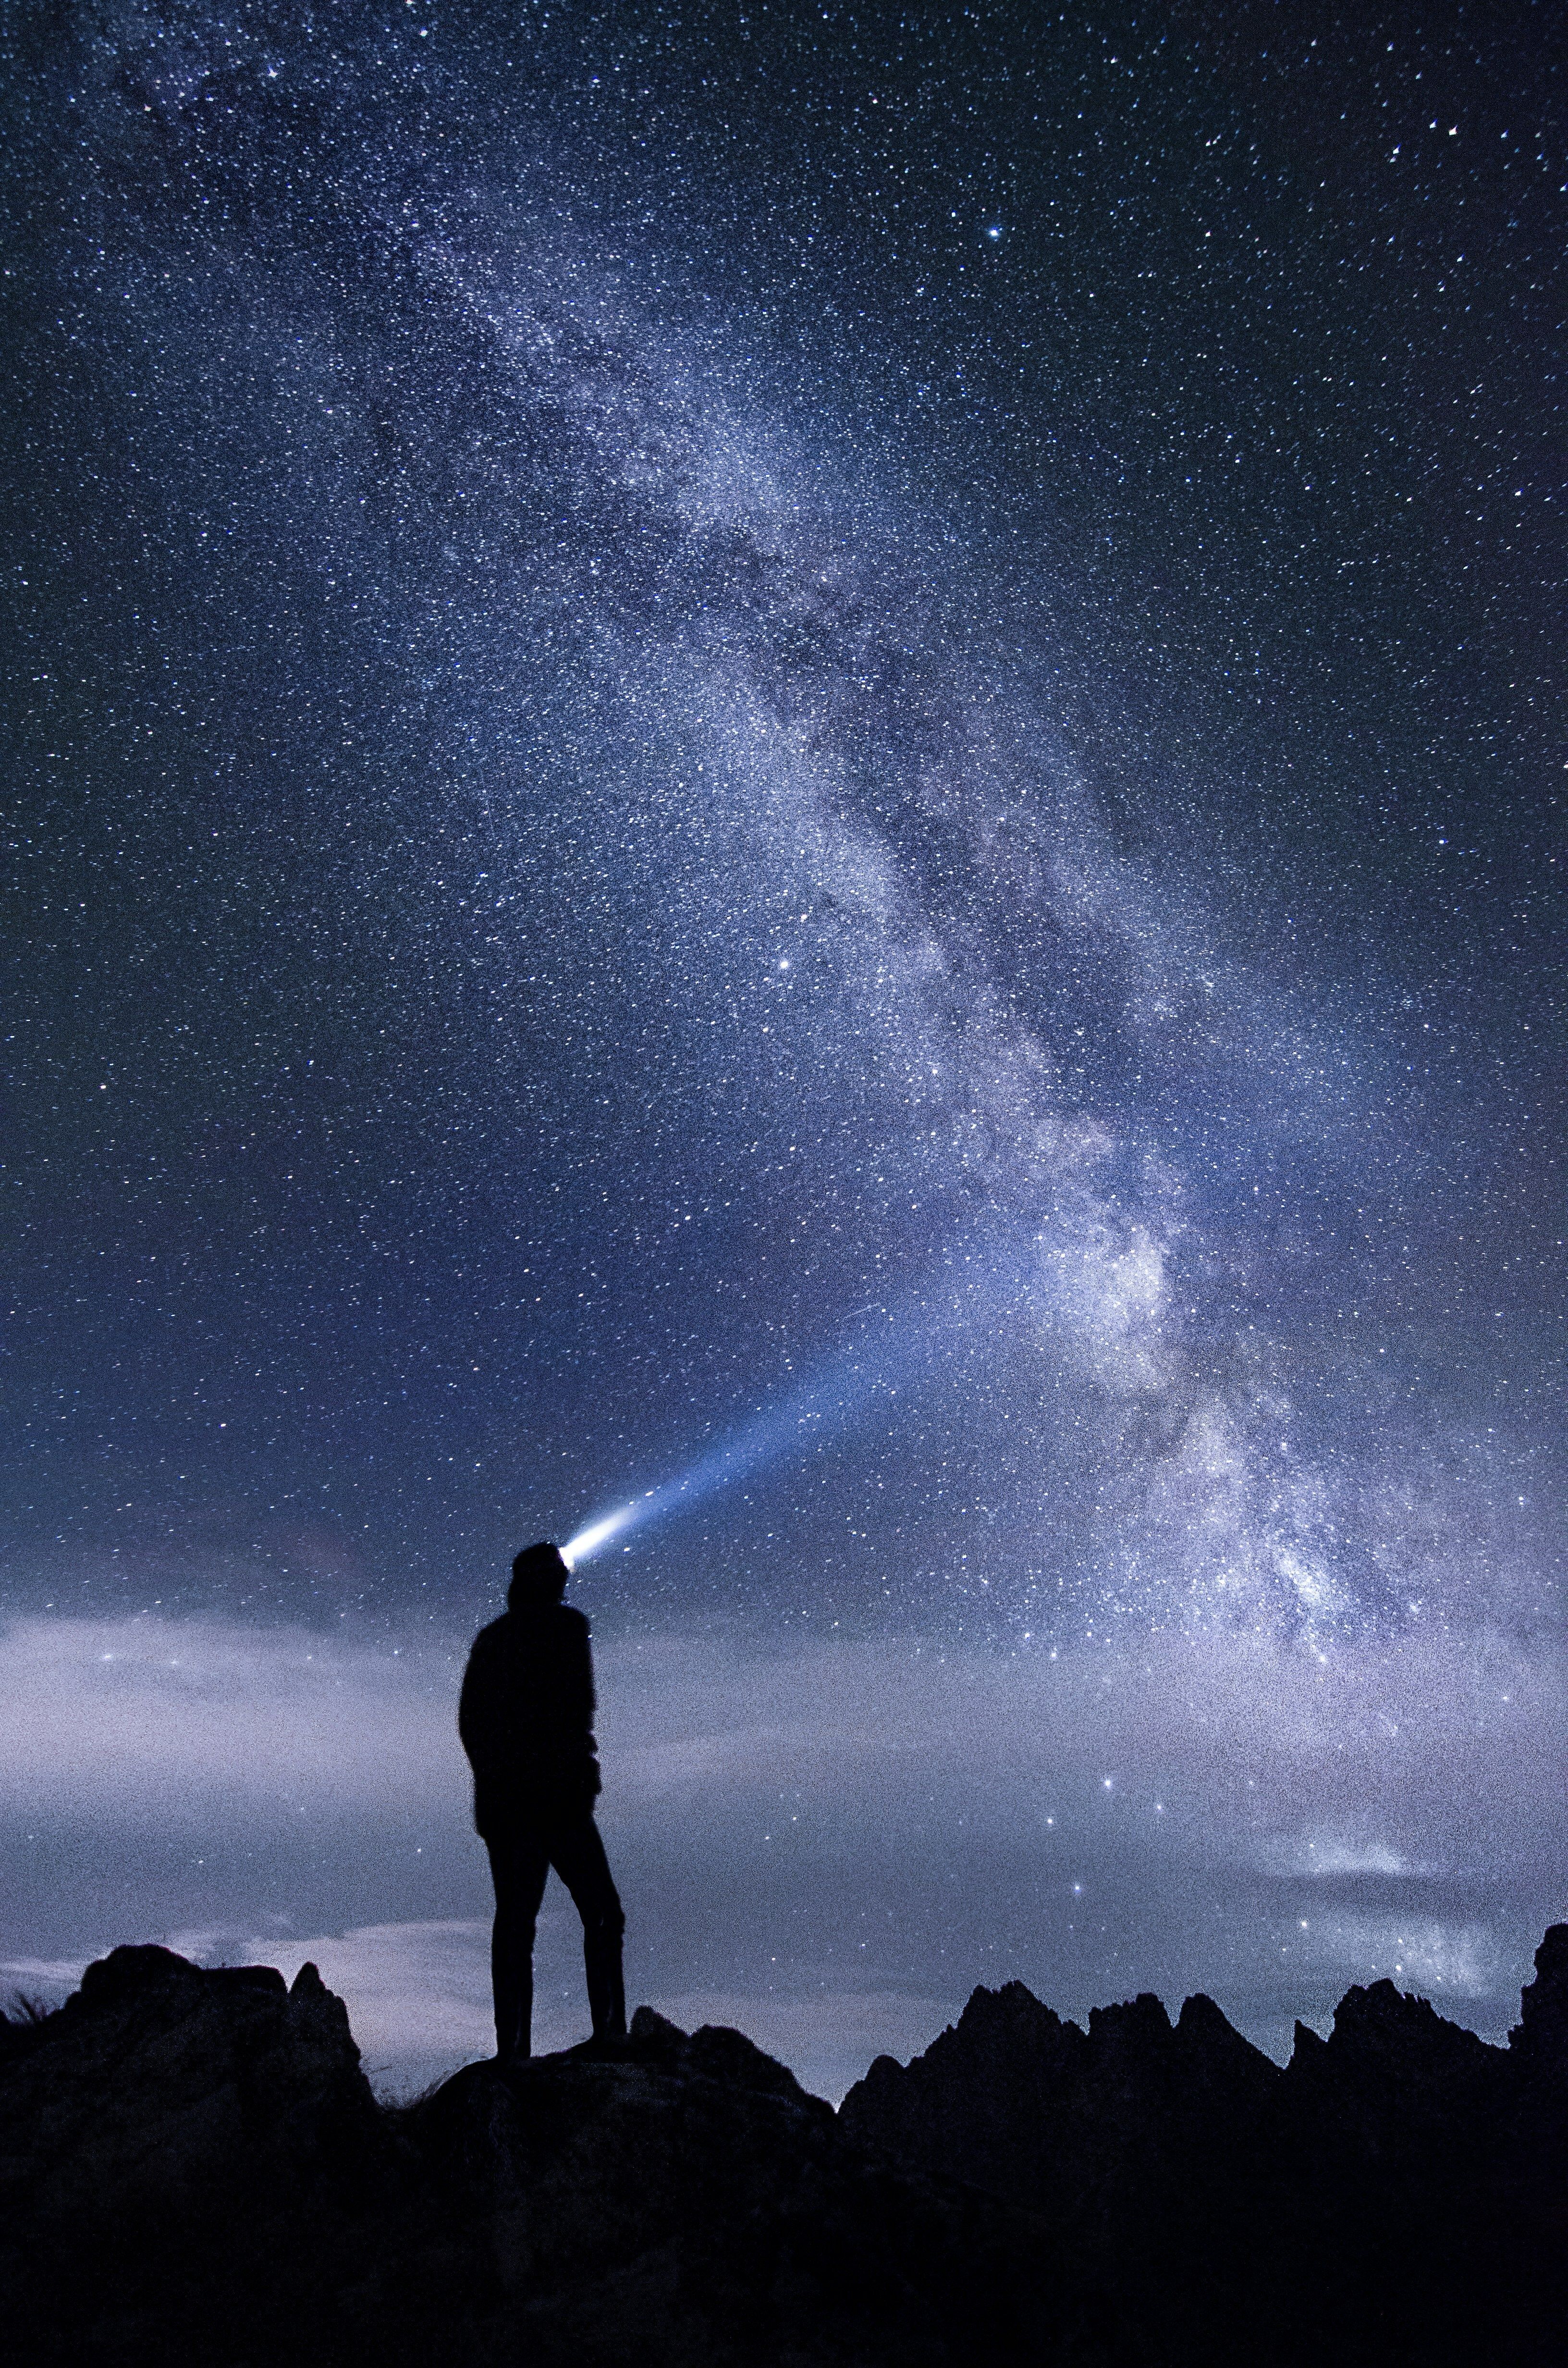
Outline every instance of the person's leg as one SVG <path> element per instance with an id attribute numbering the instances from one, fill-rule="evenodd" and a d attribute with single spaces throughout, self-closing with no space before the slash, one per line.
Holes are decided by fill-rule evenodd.
<path id="1" fill-rule="evenodd" d="M 623 1911 L 609 1871 L 603 1843 L 592 1812 L 557 1827 L 551 1839 L 551 1858 L 573 1898 L 583 1922 L 585 1963 L 594 2037 L 624 2037 L 626 2020 L 622 1962 Z"/>
<path id="2" fill-rule="evenodd" d="M 498 2061 L 528 2057 L 531 2044 L 532 1954 L 538 1913 L 549 1871 L 550 1854 L 546 1842 L 535 1833 L 521 1831 L 487 1842 L 496 1903 L 492 1942 L 492 1968 Z"/>

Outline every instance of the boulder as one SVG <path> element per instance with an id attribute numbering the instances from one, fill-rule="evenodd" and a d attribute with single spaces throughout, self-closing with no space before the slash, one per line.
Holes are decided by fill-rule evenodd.
<path id="1" fill-rule="evenodd" d="M 362 2073 L 345 2008 L 307 1964 L 290 1988 L 272 1967 L 199 1968 L 163 1947 L 123 1947 L 86 1969 L 80 1990 L 56 2013 L 16 2027 L 0 2059 L 0 2280 L 17 2322 L 32 2325 L 31 2358 L 155 2360 L 173 2328 L 200 2329 L 226 2317 L 230 2295 L 245 2294 L 255 2337 L 321 2307 L 325 2292 L 374 2271 L 374 2222 L 396 2184 L 395 2145 Z"/>

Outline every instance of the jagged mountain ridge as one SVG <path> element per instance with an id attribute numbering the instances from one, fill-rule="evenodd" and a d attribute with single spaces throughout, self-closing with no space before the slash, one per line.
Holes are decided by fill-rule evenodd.
<path id="1" fill-rule="evenodd" d="M 1174 2028 L 1161 2000 L 1147 1993 L 1126 2004 L 1091 2010 L 1087 2032 L 1040 2003 L 1022 1983 L 975 1990 L 961 2018 L 906 2068 L 881 2056 L 844 2100 L 840 2124 L 858 2142 L 1060 2214 L 1077 2214 L 1085 2200 L 1086 2169 L 1094 2164 L 1142 2181 L 1221 2122 L 1251 2125 L 1282 2076 L 1272 2061 L 1237 2033 L 1216 2005 L 1203 1995 L 1187 1998 Z"/>
<path id="2" fill-rule="evenodd" d="M 1188 1998 L 1176 2024 L 1154 1996 L 1091 2012 L 1087 2032 L 1062 2021 L 1019 1984 L 973 1994 L 961 2018 L 906 2067 L 881 2057 L 844 2100 L 839 2120 L 846 2135 L 907 2169 L 944 2170 L 1047 2218 L 1076 2256 L 1092 2260 L 1119 2294 L 1122 2318 L 1173 2359 L 1244 2359 L 1267 2327 L 1270 2359 L 1561 2360 L 1568 2229 L 1568 1924 L 1546 1932 L 1508 2048 L 1493 2047 L 1386 1979 L 1345 1994 L 1326 2041 L 1298 2021 L 1291 2058 L 1283 2070 L 1240 2036 L 1209 1998 Z"/>
<path id="3" fill-rule="evenodd" d="M 880 2058 L 835 2114 L 736 2032 L 681 2032 L 644 2008 L 615 2056 L 549 2056 L 508 2074 L 476 2063 L 409 2108 L 380 2107 L 364 2078 L 344 2007 L 307 1966 L 290 1989 L 271 1968 L 201 1970 L 159 1948 L 119 1949 L 86 1971 L 80 1992 L 43 2021 L 0 2027 L 0 2282 L 9 2327 L 30 2362 L 135 2368 L 179 2354 L 233 2363 L 455 2361 L 668 2368 L 1056 2362 L 1557 2362 L 1568 2284 L 1568 1925 L 1548 1932 L 1508 2047 L 1490 2047 L 1385 1982 L 1347 1992 L 1326 2043 L 1301 2027 L 1284 2071 L 1239 2036 L 1210 2000 L 1189 1998 L 1176 2024 L 1151 1997 L 1066 2024 L 1020 1985 L 975 1992 L 960 2019 L 907 2067 Z"/>

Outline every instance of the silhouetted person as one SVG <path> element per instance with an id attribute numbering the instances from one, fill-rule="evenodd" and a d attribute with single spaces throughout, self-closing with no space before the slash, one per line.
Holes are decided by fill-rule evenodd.
<path id="1" fill-rule="evenodd" d="M 621 1952 L 624 1918 L 593 1814 L 601 1782 L 592 1725 L 595 1702 L 588 1622 L 561 1600 L 569 1573 L 556 1546 L 540 1543 L 515 1557 L 506 1613 L 481 1631 L 471 1651 L 460 1700 L 459 1732 L 474 1773 L 475 1825 L 489 1851 L 496 1904 L 491 1954 L 499 2058 L 528 2057 L 531 2044 L 532 1956 L 537 1917 L 551 1866 L 562 1879 L 582 1918 L 586 1977 L 594 2038 L 618 2037 L 626 2032 Z"/>

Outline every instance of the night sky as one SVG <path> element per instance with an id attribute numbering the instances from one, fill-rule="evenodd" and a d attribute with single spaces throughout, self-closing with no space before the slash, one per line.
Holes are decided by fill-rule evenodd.
<path id="1" fill-rule="evenodd" d="M 686 2021 L 736 2021 L 834 2094 L 878 2052 L 923 2046 L 977 1982 L 1019 1976 L 1058 2009 L 1202 1987 L 1277 2053 L 1351 1981 L 1388 1974 L 1494 2037 L 1563 1893 L 1562 911 L 1565 773 L 1562 397 L 1567 45 L 1557 8 L 690 6 L 16 6 L 5 17 L 5 1016 L 0 1964 L 45 1995 L 119 1939 L 322 1965 L 388 2081 L 486 2048 L 488 1886 L 452 1720 L 463 1655 L 520 1544 L 644 1506 L 573 1582 L 597 1635 L 607 1839 L 629 1910 L 628 1987 Z M 557 1891 L 542 1935 L 545 2043 L 586 2027 L 572 1916 Z"/>

